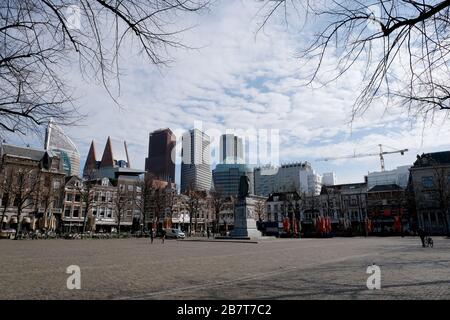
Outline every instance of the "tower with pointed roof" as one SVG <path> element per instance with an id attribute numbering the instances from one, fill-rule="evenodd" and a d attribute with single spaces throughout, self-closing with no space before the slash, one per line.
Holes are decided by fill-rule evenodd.
<path id="1" fill-rule="evenodd" d="M 83 177 L 87 179 L 94 177 L 97 173 L 99 165 L 99 163 L 96 158 L 96 153 L 94 140 L 92 140 L 89 150 L 87 158 L 85 164 L 83 172 Z"/>
<path id="2" fill-rule="evenodd" d="M 130 161 L 126 142 L 118 145 L 113 143 L 115 140 L 108 136 L 102 156 L 100 161 L 97 160 L 96 151 L 94 141 L 92 141 L 88 154 L 83 173 L 84 179 L 103 178 L 118 179 L 119 176 L 123 176 L 136 177 L 143 173 L 141 170 L 135 170 L 130 168 Z"/>

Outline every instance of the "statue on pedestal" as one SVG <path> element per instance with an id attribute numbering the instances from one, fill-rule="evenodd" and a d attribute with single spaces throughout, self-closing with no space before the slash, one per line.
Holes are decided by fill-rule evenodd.
<path id="1" fill-rule="evenodd" d="M 249 194 L 249 187 L 250 181 L 248 177 L 249 176 L 244 175 L 240 177 L 239 190 L 238 197 L 239 199 L 243 199 L 247 197 Z"/>

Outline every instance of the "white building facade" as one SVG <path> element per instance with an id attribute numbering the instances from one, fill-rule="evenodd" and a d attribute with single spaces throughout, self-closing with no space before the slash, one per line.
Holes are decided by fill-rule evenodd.
<path id="1" fill-rule="evenodd" d="M 211 155 L 210 146 L 210 137 L 198 129 L 193 129 L 184 134 L 182 138 L 182 147 L 181 180 L 181 192 L 185 192 L 190 188 L 200 191 L 209 191 L 212 186 Z"/>
<path id="2" fill-rule="evenodd" d="M 377 185 L 383 185 L 396 184 L 401 187 L 405 189 L 407 187 L 409 176 L 409 170 L 412 166 L 407 165 L 405 166 L 400 166 L 393 170 L 386 171 L 380 172 L 372 172 L 368 174 L 367 181 L 368 189 L 370 189 Z"/>

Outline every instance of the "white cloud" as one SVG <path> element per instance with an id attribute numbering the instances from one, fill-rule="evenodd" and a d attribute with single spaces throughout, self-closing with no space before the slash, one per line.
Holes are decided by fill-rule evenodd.
<path id="1" fill-rule="evenodd" d="M 396 148 L 410 148 L 410 152 L 403 157 L 394 155 L 385 158 L 388 166 L 411 164 L 416 153 L 450 149 L 450 141 L 444 139 L 450 132 L 448 124 L 427 128 L 422 132 L 420 125 L 407 122 L 407 116 L 402 110 L 391 108 L 386 109 L 381 102 L 371 108 L 361 117 L 349 124 L 352 106 L 361 87 L 362 67 L 357 66 L 343 77 L 324 87 L 302 87 L 304 71 L 300 71 L 300 63 L 296 56 L 300 47 L 307 41 L 310 34 L 308 29 L 299 31 L 299 26 L 291 25 L 287 28 L 278 19 L 255 36 L 258 20 L 255 16 L 259 3 L 249 1 L 224 1 L 216 3 L 208 15 L 203 15 L 187 22 L 198 25 L 182 35 L 184 43 L 200 49 L 188 50 L 171 50 L 175 62 L 166 68 L 159 69 L 149 64 L 132 50 L 122 53 L 121 102 L 123 109 L 116 107 L 101 86 L 84 82 L 78 74 L 71 74 L 70 81 L 77 88 L 76 93 L 83 110 L 91 116 L 83 123 L 83 127 L 75 127 L 66 129 L 80 147 L 82 158 L 86 156 L 91 139 L 96 139 L 98 151 L 102 151 L 108 135 L 128 142 L 133 164 L 142 169 L 147 152 L 148 132 L 163 127 L 190 129 L 198 119 L 203 121 L 205 127 L 215 127 L 224 131 L 228 128 L 280 128 L 282 146 L 281 155 L 283 161 L 298 161 L 309 160 L 321 172 L 336 170 L 340 182 L 361 181 L 365 173 L 379 169 L 379 159 L 372 157 L 335 162 L 314 162 L 317 158 L 367 152 L 376 152 L 379 143 Z M 331 55 L 324 63 L 326 72 L 334 66 L 335 60 Z"/>

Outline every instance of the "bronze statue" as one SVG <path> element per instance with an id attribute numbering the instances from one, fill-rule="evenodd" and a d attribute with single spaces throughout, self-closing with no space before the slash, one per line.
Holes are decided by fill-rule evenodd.
<path id="1" fill-rule="evenodd" d="M 244 198 L 248 196 L 249 194 L 249 186 L 250 182 L 248 176 L 244 175 L 240 177 L 239 190 L 239 198 Z"/>

